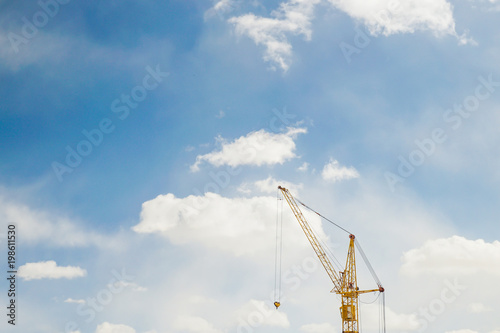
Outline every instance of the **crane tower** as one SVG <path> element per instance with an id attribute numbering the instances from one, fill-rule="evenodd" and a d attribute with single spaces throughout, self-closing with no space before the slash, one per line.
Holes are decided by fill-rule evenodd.
<path id="1" fill-rule="evenodd" d="M 359 317 L 358 296 L 362 294 L 374 292 L 379 292 L 383 293 L 384 289 L 377 278 L 378 289 L 360 290 L 357 283 L 355 250 L 356 240 L 354 234 L 349 234 L 349 245 L 346 263 L 344 271 L 336 271 L 329 257 L 301 211 L 295 199 L 286 188 L 280 186 L 278 187 L 290 207 L 317 256 L 325 269 L 334 286 L 331 292 L 341 295 L 342 303 L 340 307 L 340 313 L 342 320 L 342 333 L 359 333 Z M 277 309 L 280 305 L 279 300 L 274 303 Z M 373 275 L 373 270 L 367 261 L 367 263 Z M 362 250 L 358 247 L 364 257 Z"/>

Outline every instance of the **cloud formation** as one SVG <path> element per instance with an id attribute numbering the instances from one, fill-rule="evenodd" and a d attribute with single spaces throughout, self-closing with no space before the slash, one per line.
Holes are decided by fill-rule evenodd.
<path id="1" fill-rule="evenodd" d="M 402 33 L 413 33 L 417 31 L 429 31 L 433 32 L 435 36 L 440 37 L 447 35 L 457 37 L 461 43 L 468 43 L 467 36 L 458 36 L 455 29 L 455 24 L 452 5 L 447 0 L 427 0 L 423 1 L 413 0 L 376 0 L 368 2 L 360 0 L 328 0 L 332 5 L 346 13 L 354 19 L 363 23 L 369 30 L 371 34 L 376 35 L 381 34 L 385 36 Z"/>
<path id="2" fill-rule="evenodd" d="M 312 35 L 311 24 L 314 14 L 314 8 L 322 0 L 292 0 L 290 1 L 281 3 L 278 9 L 271 12 L 271 18 L 257 16 L 252 13 L 237 17 L 233 17 L 229 21 L 234 27 L 237 34 L 241 35 L 245 35 L 252 39 L 256 44 L 264 46 L 264 60 L 277 65 L 284 71 L 288 70 L 291 64 L 292 48 L 287 36 L 290 35 L 303 36 L 306 40 L 310 40 Z"/>
<path id="3" fill-rule="evenodd" d="M 55 261 L 49 260 L 51 261 L 45 261 L 34 263 L 27 263 L 19 267 L 18 271 L 19 277 L 20 277 L 27 281 L 29 280 L 46 279 L 58 279 L 62 278 L 71 279 L 79 277 L 83 277 L 87 275 L 86 270 L 79 267 L 71 266 L 57 266 Z"/>
<path id="4" fill-rule="evenodd" d="M 276 197 L 264 196 L 245 198 L 226 198 L 214 193 L 207 193 L 202 196 L 189 196 L 185 198 L 178 198 L 170 194 L 161 195 L 152 200 L 145 202 L 142 207 L 140 223 L 132 228 L 136 233 L 159 233 L 175 244 L 197 243 L 211 249 L 216 249 L 231 253 L 236 256 L 245 256 L 267 255 L 274 252 L 274 242 L 276 214 Z M 300 228 L 291 228 L 288 237 L 288 242 L 296 244 L 295 250 L 299 251 L 310 247 Z M 314 214 L 306 216 L 309 222 L 319 236 L 325 239 L 326 237 L 321 227 L 321 220 Z M 284 212 L 285 218 L 291 221 L 296 220 L 287 208 Z"/>
<path id="5" fill-rule="evenodd" d="M 322 178 L 327 181 L 334 182 L 351 179 L 359 177 L 359 173 L 355 168 L 351 167 L 340 166 L 339 161 L 332 159 L 324 166 L 322 173 Z"/>
<path id="6" fill-rule="evenodd" d="M 205 20 L 207 20 L 217 15 L 221 17 L 222 19 L 222 15 L 229 12 L 233 10 L 235 6 L 235 1 L 233 0 L 216 0 L 213 7 L 212 7 L 205 12 L 204 16 Z"/>
<path id="7" fill-rule="evenodd" d="M 457 38 L 460 44 L 476 43 L 465 34 L 459 35 L 456 31 L 452 5 L 447 0 L 375 0 L 367 2 L 362 0 L 289 0 L 281 3 L 277 10 L 271 11 L 271 17 L 257 16 L 251 13 L 229 19 L 238 35 L 245 35 L 252 39 L 256 45 L 264 46 L 264 60 L 278 66 L 285 72 L 289 69 L 292 62 L 292 46 L 288 36 L 303 36 L 306 41 L 311 40 L 312 32 L 311 26 L 316 6 L 320 4 L 326 4 L 345 13 L 355 20 L 365 25 L 372 35 L 391 35 L 405 33 L 414 33 L 418 31 L 431 31 L 436 37 L 451 36 Z M 225 2 L 221 2 L 222 7 Z"/>
<path id="8" fill-rule="evenodd" d="M 76 300 L 71 298 L 67 298 L 64 302 L 65 303 L 70 303 L 81 304 L 85 304 L 85 300 L 81 299 L 76 299 Z"/>
<path id="9" fill-rule="evenodd" d="M 403 263 L 401 269 L 401 273 L 406 275 L 437 274 L 457 274 L 468 275 L 482 272 L 500 276 L 500 266 L 492 264 L 500 262 L 500 242 L 496 241 L 489 243 L 482 240 L 469 240 L 463 237 L 454 236 L 446 239 L 440 239 L 428 241 L 420 248 L 410 250 L 403 255 Z"/>
<path id="10" fill-rule="evenodd" d="M 278 191 L 278 186 L 284 187 L 290 190 L 293 195 L 298 195 L 299 191 L 303 188 L 303 184 L 299 184 L 297 185 L 290 182 L 275 179 L 270 176 L 268 178 L 255 182 L 255 185 L 258 190 L 264 193 L 274 194 Z"/>
<path id="11" fill-rule="evenodd" d="M 294 139 L 300 134 L 308 132 L 305 128 L 289 128 L 287 132 L 278 134 L 269 132 L 262 130 L 250 133 L 231 142 L 219 137 L 218 140 L 221 146 L 220 150 L 214 151 L 204 155 L 198 155 L 195 162 L 191 167 L 191 171 L 195 172 L 199 171 L 199 167 L 202 162 L 207 162 L 217 167 L 227 165 L 231 167 L 235 167 L 243 165 L 253 165 L 258 166 L 267 165 L 282 164 L 287 161 L 296 157 L 295 152 L 296 147 Z"/>
<path id="12" fill-rule="evenodd" d="M 105 322 L 97 326 L 95 333 L 136 333 L 136 330 L 126 325 L 118 324 L 113 324 L 106 322 Z"/>

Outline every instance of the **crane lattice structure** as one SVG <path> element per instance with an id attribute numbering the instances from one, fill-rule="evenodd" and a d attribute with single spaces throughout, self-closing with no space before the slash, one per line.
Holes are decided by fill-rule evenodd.
<path id="1" fill-rule="evenodd" d="M 279 186 L 278 188 L 283 195 L 295 216 L 316 254 L 326 271 L 334 286 L 331 292 L 341 295 L 342 303 L 340 310 L 342 321 L 342 333 L 359 333 L 359 315 L 358 296 L 362 294 L 374 292 L 379 292 L 383 293 L 384 289 L 366 258 L 366 257 L 356 241 L 356 237 L 349 232 L 349 239 L 350 239 L 347 258 L 344 272 L 337 272 L 332 264 L 332 262 L 301 211 L 295 199 L 286 188 Z M 374 276 L 378 285 L 378 289 L 364 290 L 359 290 L 356 273 L 355 245 L 357 245 L 370 270 Z M 279 300 L 274 303 L 277 309 L 280 305 Z M 334 223 L 341 229 L 346 230 Z M 383 330 L 385 333 L 385 323 Z M 308 207 L 301 203 L 303 206 Z M 316 212 L 318 215 L 323 216 Z"/>

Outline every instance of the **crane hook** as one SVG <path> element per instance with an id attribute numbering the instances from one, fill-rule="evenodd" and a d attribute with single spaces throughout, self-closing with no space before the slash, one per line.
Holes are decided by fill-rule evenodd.
<path id="1" fill-rule="evenodd" d="M 274 304 L 277 310 L 279 308 L 280 304 L 281 303 L 277 301 L 275 302 L 274 303 Z"/>

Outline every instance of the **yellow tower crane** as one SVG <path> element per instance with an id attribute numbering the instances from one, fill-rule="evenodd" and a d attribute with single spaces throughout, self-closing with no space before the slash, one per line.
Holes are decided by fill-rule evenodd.
<path id="1" fill-rule="evenodd" d="M 281 192 L 289 205 L 307 238 L 327 273 L 333 283 L 334 287 L 331 291 L 341 295 L 342 303 L 340 310 L 342 321 L 342 333 L 359 333 L 359 318 L 358 295 L 373 292 L 379 292 L 383 293 L 384 289 L 366 258 L 354 235 L 349 232 L 349 239 L 350 239 L 346 264 L 344 272 L 336 272 L 329 257 L 301 211 L 295 199 L 286 188 L 279 186 L 278 188 Z M 378 285 L 378 289 L 364 290 L 359 290 L 357 283 L 355 249 L 355 244 L 366 262 L 368 267 L 374 276 Z M 280 307 L 280 302 L 276 300 L 275 304 L 276 308 Z M 303 206 L 308 207 L 302 203 Z"/>

